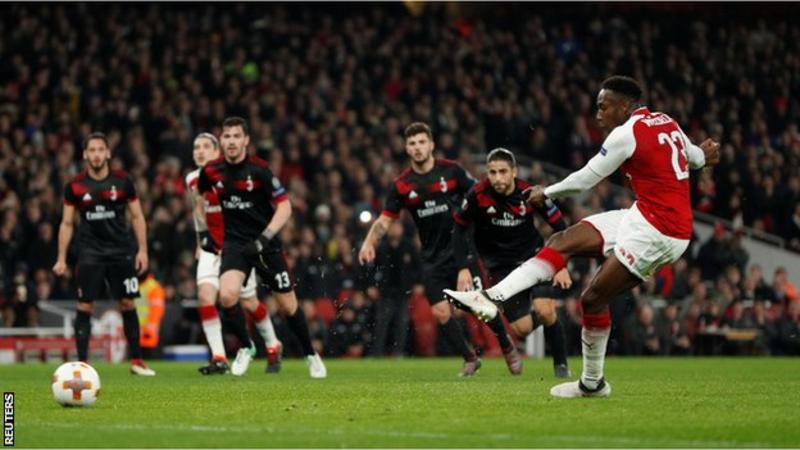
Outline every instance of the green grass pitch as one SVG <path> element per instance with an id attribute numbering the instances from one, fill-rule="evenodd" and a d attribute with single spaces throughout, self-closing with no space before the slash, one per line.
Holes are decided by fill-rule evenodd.
<path id="1" fill-rule="evenodd" d="M 53 402 L 48 381 L 57 364 L 32 364 L 0 367 L 0 390 L 16 392 L 16 446 L 25 447 L 514 447 L 800 447 L 800 359 L 762 358 L 671 359 L 609 358 L 605 373 L 614 390 L 610 399 L 550 399 L 549 388 L 556 383 L 549 361 L 526 360 L 523 376 L 511 377 L 501 359 L 485 360 L 483 369 L 471 380 L 455 377 L 461 362 L 455 359 L 327 360 L 329 379 L 311 380 L 302 360 L 287 360 L 280 375 L 264 374 L 263 360 L 257 360 L 244 377 L 223 376 L 203 377 L 196 372 L 197 363 L 154 363 L 156 378 L 138 378 L 128 374 L 126 365 L 96 364 L 103 386 L 99 401 L 90 408 L 64 408 Z M 573 371 L 579 371 L 580 359 L 571 359 Z"/>

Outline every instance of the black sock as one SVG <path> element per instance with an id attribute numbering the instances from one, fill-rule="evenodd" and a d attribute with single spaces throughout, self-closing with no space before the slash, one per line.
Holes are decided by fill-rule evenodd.
<path id="1" fill-rule="evenodd" d="M 252 343 L 249 335 L 243 310 L 238 302 L 231 307 L 223 307 L 223 312 L 233 332 L 239 340 L 241 347 L 250 347 Z"/>
<path id="2" fill-rule="evenodd" d="M 552 325 L 544 327 L 545 340 L 549 343 L 551 351 L 553 357 L 554 365 L 567 364 L 566 353 L 566 346 L 563 328 L 558 318 Z"/>
<path id="3" fill-rule="evenodd" d="M 124 334 L 125 334 L 129 350 L 130 359 L 141 359 L 140 334 L 140 328 L 138 315 L 136 309 L 126 311 L 122 311 Z"/>
<path id="4" fill-rule="evenodd" d="M 91 313 L 79 310 L 78 309 L 74 324 L 74 329 L 76 345 L 79 361 L 88 361 L 88 352 L 89 342 L 91 335 Z"/>
<path id="5" fill-rule="evenodd" d="M 287 322 L 293 333 L 298 339 L 305 355 L 313 355 L 315 352 L 311 343 L 310 334 L 305 315 L 299 304 L 294 314 L 290 316 L 286 315 Z"/>
<path id="6" fill-rule="evenodd" d="M 532 320 L 532 324 L 531 331 L 535 330 L 538 326 L 542 325 L 542 324 L 536 311 L 530 311 L 530 316 Z"/>
<path id="7" fill-rule="evenodd" d="M 452 317 L 442 325 L 445 335 L 452 346 L 461 354 L 465 361 L 471 361 L 475 360 L 476 356 L 475 352 L 466 337 L 463 329 L 456 318 Z"/>
<path id="8" fill-rule="evenodd" d="M 497 338 L 499 342 L 501 348 L 504 353 L 508 353 L 512 349 L 513 345 L 511 340 L 507 333 L 502 319 L 500 314 L 498 314 L 491 321 L 487 322 L 487 324 Z"/>

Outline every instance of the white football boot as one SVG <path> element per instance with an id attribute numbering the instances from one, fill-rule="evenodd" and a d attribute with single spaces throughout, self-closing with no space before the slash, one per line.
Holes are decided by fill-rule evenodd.
<path id="1" fill-rule="evenodd" d="M 322 379 L 327 377 L 327 371 L 325 366 L 319 354 L 317 353 L 313 353 L 315 354 L 306 356 L 306 364 L 308 365 L 309 371 L 311 378 Z"/>
<path id="2" fill-rule="evenodd" d="M 231 374 L 235 376 L 242 376 L 247 370 L 256 353 L 255 345 L 251 342 L 249 347 L 241 347 L 238 351 L 234 361 L 231 367 Z"/>
<path id="3" fill-rule="evenodd" d="M 443 290 L 446 297 L 452 301 L 460 304 L 468 308 L 475 316 L 484 321 L 487 322 L 493 319 L 497 316 L 498 310 L 497 306 L 489 299 L 483 291 L 456 291 L 448 289 Z"/>
<path id="4" fill-rule="evenodd" d="M 551 396 L 561 398 L 595 397 L 609 397 L 611 393 L 611 386 L 602 378 L 596 389 L 591 390 L 582 385 L 580 380 L 559 384 L 551 388 L 550 392 Z"/>

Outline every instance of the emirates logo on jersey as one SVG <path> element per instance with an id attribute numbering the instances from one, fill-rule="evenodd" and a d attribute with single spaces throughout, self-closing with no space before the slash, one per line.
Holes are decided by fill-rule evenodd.
<path id="1" fill-rule="evenodd" d="M 249 175 L 247 176 L 246 185 L 246 189 L 249 193 L 250 192 L 253 190 L 254 186 L 254 184 L 251 176 Z"/>
<path id="2" fill-rule="evenodd" d="M 446 193 L 448 191 L 448 187 L 447 183 L 444 178 L 445 177 L 440 177 L 440 185 L 441 191 L 442 193 Z"/>

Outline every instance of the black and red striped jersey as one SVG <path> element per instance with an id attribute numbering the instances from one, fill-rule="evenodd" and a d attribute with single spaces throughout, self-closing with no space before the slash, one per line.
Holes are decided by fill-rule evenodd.
<path id="1" fill-rule="evenodd" d="M 489 269 L 502 266 L 516 265 L 534 256 L 543 243 L 543 238 L 535 227 L 534 213 L 539 214 L 556 232 L 566 228 L 560 210 L 551 201 L 546 208 L 537 208 L 528 203 L 524 191 L 532 186 L 523 180 L 515 179 L 515 190 L 509 195 L 499 194 L 492 186 L 488 179 L 483 179 L 468 192 L 454 217 L 457 224 L 464 228 L 474 223 L 474 240 L 478 254 Z"/>
<path id="2" fill-rule="evenodd" d="M 387 197 L 382 214 L 396 219 L 404 207 L 409 211 L 417 227 L 422 245 L 422 261 L 430 267 L 440 267 L 453 263 L 452 233 L 453 223 L 453 214 L 467 192 L 475 184 L 475 179 L 460 165 L 454 161 L 443 159 L 436 159 L 433 169 L 424 174 L 418 174 L 408 167 L 395 179 Z"/>
<path id="3" fill-rule="evenodd" d="M 80 259 L 84 262 L 88 261 L 106 262 L 112 259 L 130 258 L 137 251 L 137 245 L 126 216 L 127 204 L 137 199 L 134 183 L 126 171 L 111 170 L 103 180 L 95 180 L 85 171 L 75 176 L 66 184 L 64 192 L 64 204 L 73 206 L 81 219 L 77 232 Z"/>
<path id="4" fill-rule="evenodd" d="M 205 165 L 199 174 L 197 185 L 200 192 L 204 193 L 214 190 L 222 207 L 224 223 L 224 241 L 242 244 L 252 242 L 263 232 L 274 215 L 277 204 L 288 200 L 288 194 L 277 177 L 269 170 L 267 162 L 250 154 L 242 162 L 235 164 L 229 163 L 222 157 Z"/>

